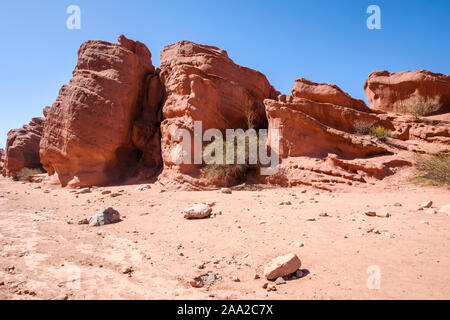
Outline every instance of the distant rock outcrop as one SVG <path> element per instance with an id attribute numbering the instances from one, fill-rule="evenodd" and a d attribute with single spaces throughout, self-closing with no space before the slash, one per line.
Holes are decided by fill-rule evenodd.
<path id="1" fill-rule="evenodd" d="M 317 84 L 305 79 L 298 79 L 292 89 L 292 96 L 280 95 L 277 100 L 268 99 L 264 101 L 270 129 L 278 129 L 280 137 L 279 154 L 281 161 L 278 172 L 265 180 L 270 183 L 289 186 L 301 184 L 309 185 L 330 191 L 334 185 L 363 183 L 368 179 L 382 179 L 395 173 L 398 168 L 412 165 L 411 150 L 416 152 L 423 148 L 429 151 L 447 150 L 450 125 L 444 122 L 438 122 L 433 125 L 422 123 L 418 124 L 407 117 L 373 112 L 364 106 L 362 102 L 354 99 L 334 85 Z M 381 127 L 392 136 L 392 141 L 383 141 L 369 134 L 369 128 Z M 423 140 L 424 144 L 411 144 L 402 142 L 410 139 Z M 426 144 L 433 141 L 433 145 Z"/>
<path id="2" fill-rule="evenodd" d="M 45 119 L 42 117 L 38 117 L 32 119 L 28 125 L 24 125 L 22 128 L 10 130 L 7 137 L 6 148 L 3 152 L 1 164 L 0 164 L 2 176 L 16 177 L 21 170 L 25 168 L 33 169 L 42 168 L 39 155 L 39 146 L 43 130 Z M 44 116 L 48 109 L 44 109 Z"/>
<path id="3" fill-rule="evenodd" d="M 371 108 L 390 112 L 395 111 L 397 106 L 408 99 L 419 96 L 432 98 L 436 96 L 440 96 L 440 101 L 442 104 L 441 113 L 450 112 L 450 76 L 438 73 L 433 73 L 426 70 L 417 70 L 413 71 L 407 71 L 396 73 L 391 73 L 387 71 L 375 71 L 370 74 L 364 85 L 365 92 Z"/>
<path id="4" fill-rule="evenodd" d="M 62 185 L 83 186 L 102 185 L 135 175 L 138 169 L 155 168 L 161 166 L 159 124 L 160 120 L 159 109 L 163 94 L 157 74 L 151 60 L 151 53 L 144 44 L 119 36 L 119 45 L 102 41 L 88 41 L 82 44 L 78 53 L 78 63 L 69 84 L 62 87 L 58 97 L 49 112 L 40 149 L 42 164 L 49 174 L 57 174 Z"/>
<path id="5" fill-rule="evenodd" d="M 183 128 L 193 133 L 194 121 L 202 121 L 203 131 L 213 128 L 220 130 L 223 134 L 226 129 L 247 129 L 249 117 L 256 127 L 267 127 L 263 100 L 267 98 L 275 98 L 278 94 L 263 74 L 257 71 L 237 65 L 228 57 L 227 52 L 216 47 L 202 45 L 186 41 L 182 41 L 165 47 L 161 54 L 160 77 L 166 92 L 166 97 L 163 107 L 163 121 L 161 125 L 162 139 L 162 156 L 164 163 L 164 169 L 160 181 L 169 182 L 173 181 L 196 185 L 208 182 L 201 181 L 200 165 L 176 164 L 173 160 L 173 155 L 178 151 L 174 149 L 181 139 L 172 139 L 177 130 Z"/>

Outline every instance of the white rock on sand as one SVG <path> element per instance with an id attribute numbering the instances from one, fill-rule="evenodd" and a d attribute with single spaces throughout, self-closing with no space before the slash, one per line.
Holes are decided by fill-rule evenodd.
<path id="1" fill-rule="evenodd" d="M 101 226 L 118 222 L 120 221 L 120 213 L 112 208 L 107 208 L 97 212 L 90 220 L 89 223 L 90 226 Z"/>
<path id="2" fill-rule="evenodd" d="M 144 185 L 146 186 L 141 185 L 137 186 L 134 190 L 134 191 L 138 192 L 147 190 L 151 188 L 151 186 L 149 185 Z"/>
<path id="3" fill-rule="evenodd" d="M 421 210 L 431 208 L 432 204 L 433 206 L 433 201 L 426 201 L 424 202 L 420 205 L 419 210 Z"/>
<path id="4" fill-rule="evenodd" d="M 229 188 L 221 188 L 220 192 L 224 194 L 232 194 L 232 190 Z"/>
<path id="5" fill-rule="evenodd" d="M 391 216 L 389 213 L 382 211 L 378 211 L 368 210 L 364 212 L 365 215 L 370 217 L 374 217 L 387 218 Z"/>
<path id="6" fill-rule="evenodd" d="M 209 205 L 203 203 L 199 203 L 183 211 L 184 217 L 184 218 L 189 219 L 200 219 L 208 217 L 211 215 L 212 209 Z"/>
<path id="7" fill-rule="evenodd" d="M 269 280 L 274 280 L 280 277 L 284 277 L 296 272 L 301 266 L 301 261 L 295 254 L 291 253 L 290 254 L 284 255 L 271 260 L 264 268 L 264 276 Z"/>

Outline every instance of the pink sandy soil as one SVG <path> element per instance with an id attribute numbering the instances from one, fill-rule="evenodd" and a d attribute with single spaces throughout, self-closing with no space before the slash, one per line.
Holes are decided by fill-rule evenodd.
<path id="1" fill-rule="evenodd" d="M 303 187 L 289 188 L 266 188 L 257 190 L 235 191 L 230 195 L 214 191 L 191 192 L 175 191 L 159 192 L 163 188 L 153 184 L 149 190 L 135 191 L 135 185 L 109 187 L 76 196 L 72 190 L 42 184 L 15 182 L 0 178 L 0 299 L 52 299 L 65 294 L 70 299 L 450 299 L 450 216 L 440 213 L 434 215 L 418 210 L 420 203 L 432 199 L 435 210 L 450 203 L 450 191 L 443 188 L 421 187 L 406 183 L 394 183 L 381 187 L 369 186 L 364 189 L 329 193 Z M 302 268 L 310 271 L 306 277 L 277 286 L 277 292 L 268 292 L 261 287 L 268 281 L 263 278 L 263 266 L 273 258 L 291 252 L 297 254 L 302 262 Z M 120 223 L 98 227 L 77 224 L 79 220 L 91 217 L 96 211 L 110 206 L 119 211 L 123 219 Z M 186 220 L 181 213 L 187 207 L 208 200 L 216 202 L 212 212 L 223 212 L 212 219 Z M 213 271 L 222 278 L 209 287 L 194 288 L 189 285 L 191 278 Z M 369 290 L 367 269 L 374 265 L 380 267 L 381 285 L 379 290 Z M 367 217 L 363 212 L 369 209 L 385 211 L 393 215 L 389 218 Z M 101 190 L 122 191 L 119 198 L 101 194 Z M 124 267 L 132 267 L 133 272 L 129 275 L 122 272 Z M 290 201 L 292 205 L 280 206 L 281 201 Z M 255 273 L 261 275 L 261 279 L 254 280 Z M 238 277 L 241 282 L 234 282 L 231 277 Z M 381 234 L 368 231 L 377 228 Z M 330 217 L 320 216 L 325 211 Z"/>

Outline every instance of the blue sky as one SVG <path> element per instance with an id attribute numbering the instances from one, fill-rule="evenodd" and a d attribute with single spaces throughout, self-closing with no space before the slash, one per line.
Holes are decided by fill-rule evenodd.
<path id="1" fill-rule="evenodd" d="M 0 147 L 4 147 L 9 129 L 20 127 L 34 116 L 40 116 L 43 107 L 53 103 L 61 86 L 69 81 L 76 62 L 78 48 L 83 41 L 97 39 L 115 42 L 120 33 L 145 43 L 153 53 L 153 65 L 159 65 L 159 52 L 165 45 L 185 40 L 217 46 L 228 51 L 229 55 L 236 63 L 262 71 L 280 92 L 289 93 L 295 78 L 302 77 L 318 82 L 335 83 L 354 97 L 365 99 L 363 84 L 369 73 L 375 70 L 397 71 L 423 69 L 450 75 L 450 0 L 390 0 L 386 1 L 376 0 L 271 0 L 149 0 L 145 1 L 65 0 L 22 1 L 2 0 L 0 7 L 0 23 L 2 34 L 0 53 L 0 89 L 1 99 L 0 128 Z M 381 8 L 382 30 L 368 30 L 366 9 L 373 3 Z M 81 7 L 81 30 L 66 29 L 67 7 L 73 4 Z"/>

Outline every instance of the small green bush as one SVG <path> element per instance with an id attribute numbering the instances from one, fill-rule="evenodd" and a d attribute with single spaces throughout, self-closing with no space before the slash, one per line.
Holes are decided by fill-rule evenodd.
<path id="1" fill-rule="evenodd" d="M 446 153 L 440 153 L 440 154 L 417 156 L 416 160 L 417 178 L 419 181 L 426 182 L 437 185 L 450 185 L 450 154 Z"/>
<path id="2" fill-rule="evenodd" d="M 380 126 L 376 126 L 378 127 L 371 127 L 369 130 L 369 134 L 374 137 L 378 138 L 380 141 L 384 141 L 389 137 L 392 135 L 392 131 Z"/>
<path id="3" fill-rule="evenodd" d="M 248 165 L 223 165 L 211 164 L 206 166 L 203 170 L 204 175 L 209 182 L 216 184 L 220 184 L 223 186 L 231 186 L 237 184 L 242 181 L 243 181 L 246 175 L 248 169 Z"/>
<path id="4" fill-rule="evenodd" d="M 42 174 L 43 172 L 41 169 L 37 168 L 22 168 L 17 174 L 17 179 L 20 180 L 30 180 L 30 178 L 36 175 Z"/>
<path id="5" fill-rule="evenodd" d="M 235 139 L 233 147 L 234 147 L 234 159 L 233 164 L 227 164 L 226 154 L 228 143 L 221 137 L 215 137 L 214 141 L 210 143 L 207 147 L 213 147 L 222 145 L 223 149 L 223 164 L 207 164 L 202 170 L 204 175 L 209 182 L 215 184 L 221 184 L 224 186 L 231 186 L 239 183 L 243 181 L 248 173 L 255 165 L 249 164 L 249 155 L 250 145 L 255 146 L 259 149 L 259 139 L 257 135 L 253 136 L 245 137 L 245 148 L 243 155 L 238 153 L 243 151 L 239 149 L 237 145 L 238 139 L 242 138 L 239 134 Z M 258 117 L 256 110 L 248 109 L 245 113 L 247 129 L 256 129 L 257 125 L 256 124 Z M 238 156 L 244 157 L 245 160 L 245 164 L 238 164 Z"/>
<path id="6" fill-rule="evenodd" d="M 234 158 L 231 162 L 233 164 L 227 164 L 226 153 L 227 155 L 227 142 L 221 137 L 216 137 L 214 141 L 209 144 L 208 147 L 213 147 L 222 144 L 223 150 L 223 164 L 206 164 L 202 171 L 209 182 L 216 184 L 220 183 L 224 186 L 229 186 L 237 184 L 243 181 L 247 173 L 252 167 L 249 163 L 249 156 L 250 144 L 258 146 L 259 144 L 259 140 L 257 136 L 245 138 L 245 149 L 243 154 L 239 154 L 242 152 L 237 145 L 238 138 L 236 137 L 233 147 L 234 147 Z M 245 164 L 238 164 L 238 159 L 239 155 L 245 159 Z"/>
<path id="7" fill-rule="evenodd" d="M 414 96 L 406 100 L 396 107 L 396 111 L 404 113 L 408 113 L 412 115 L 417 119 L 420 119 L 420 117 L 426 116 L 440 110 L 442 106 L 440 102 L 440 96 L 430 97 Z"/>

